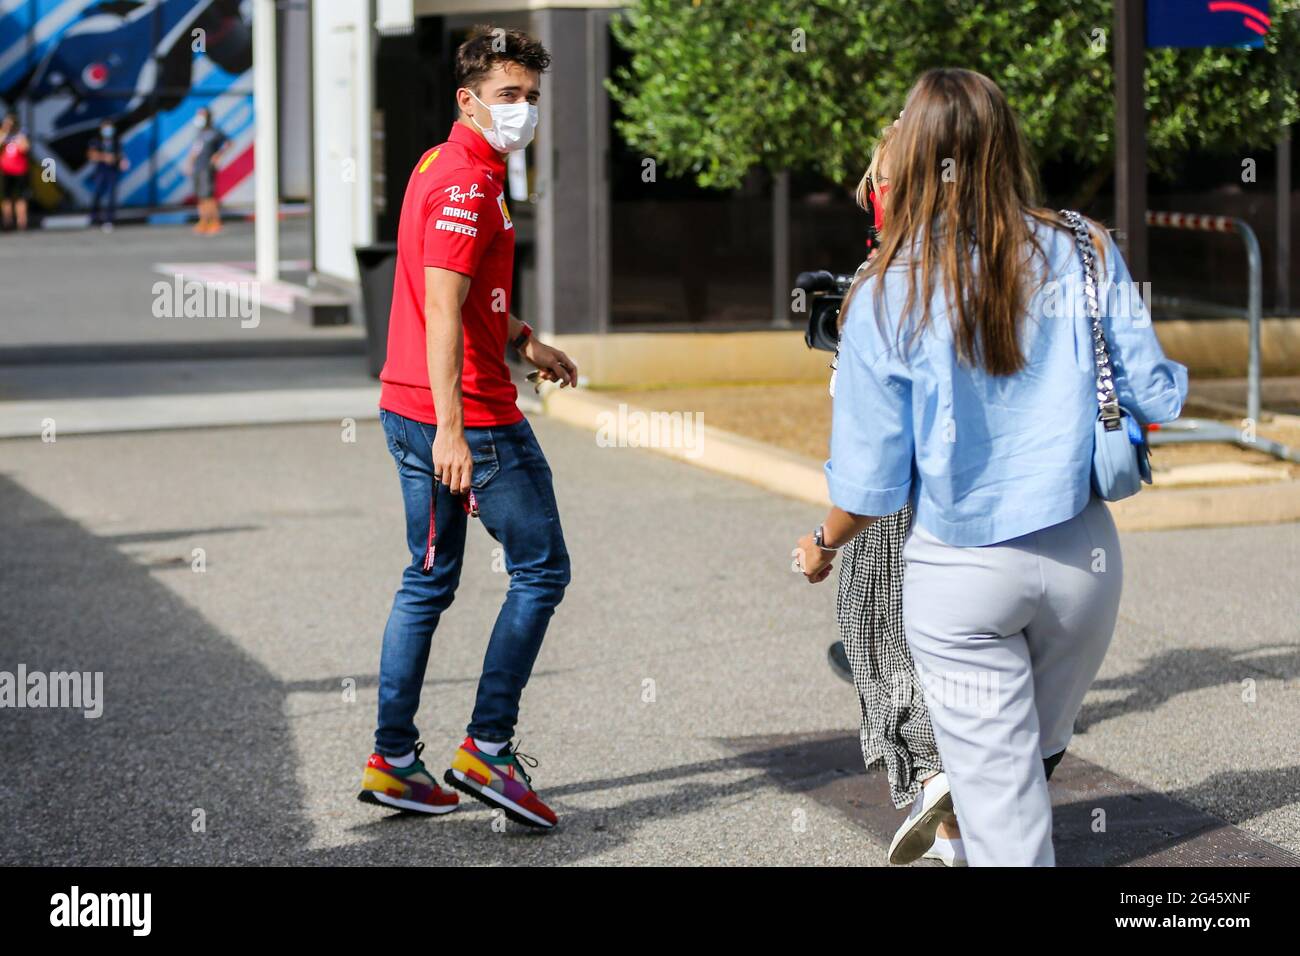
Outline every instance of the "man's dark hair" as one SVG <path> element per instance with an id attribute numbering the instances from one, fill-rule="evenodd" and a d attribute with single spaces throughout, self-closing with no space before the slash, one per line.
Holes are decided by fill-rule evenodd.
<path id="1" fill-rule="evenodd" d="M 499 63 L 515 63 L 528 70 L 543 73 L 550 67 L 551 56 L 540 43 L 522 31 L 482 26 L 477 26 L 472 30 L 469 38 L 457 48 L 455 74 L 457 88 L 466 87 L 477 93 L 484 77 Z"/>

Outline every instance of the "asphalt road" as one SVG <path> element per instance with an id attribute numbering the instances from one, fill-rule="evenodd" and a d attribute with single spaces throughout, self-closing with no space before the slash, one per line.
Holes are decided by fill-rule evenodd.
<path id="1" fill-rule="evenodd" d="M 790 543 L 818 517 L 817 510 L 637 449 L 599 448 L 591 434 L 541 419 L 533 424 L 552 462 L 576 578 L 553 624 L 522 705 L 522 749 L 541 760 L 533 780 L 563 819 L 555 834 L 496 828 L 477 804 L 436 820 L 395 817 L 354 800 L 372 740 L 379 640 L 404 557 L 397 483 L 377 425 L 362 422 L 350 444 L 334 425 L 271 426 L 0 441 L 0 669 L 103 671 L 104 709 L 98 720 L 56 709 L 0 710 L 0 861 L 7 863 L 290 863 L 883 864 L 882 843 L 752 753 L 779 739 L 853 735 L 858 718 L 851 690 L 829 673 L 823 651 L 835 634 L 832 585 L 811 588 L 790 571 Z M 1101 678 L 1085 705 L 1072 753 L 1300 853 L 1300 650 L 1297 638 L 1297 526 L 1131 534 L 1124 539 L 1128 577 L 1119 632 Z M 475 529 L 458 598 L 437 633 L 419 721 L 430 767 L 440 768 L 464 733 L 485 640 L 506 585 L 485 532 Z M 192 570 L 195 548 L 203 548 L 206 570 Z"/>

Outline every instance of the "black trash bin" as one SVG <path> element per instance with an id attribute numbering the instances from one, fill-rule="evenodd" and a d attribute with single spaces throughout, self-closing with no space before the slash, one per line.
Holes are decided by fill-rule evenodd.
<path id="1" fill-rule="evenodd" d="M 397 252 L 397 244 L 390 242 L 355 248 L 360 279 L 361 297 L 367 337 L 367 351 L 369 374 L 375 378 L 379 377 L 386 359 L 387 349 L 387 335 L 394 283 Z"/>

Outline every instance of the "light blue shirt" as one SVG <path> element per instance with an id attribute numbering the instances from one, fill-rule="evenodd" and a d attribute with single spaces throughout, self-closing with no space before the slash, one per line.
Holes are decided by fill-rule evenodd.
<path id="1" fill-rule="evenodd" d="M 980 546 L 1006 541 L 1067 520 L 1082 511 L 1091 496 L 1091 466 L 1097 405 L 1090 325 L 1084 305 L 1082 267 L 1071 232 L 1034 223 L 1047 260 L 1035 259 L 1042 281 L 1033 292 L 1020 333 L 1026 366 L 1015 375 L 996 377 L 957 361 L 946 299 L 939 282 L 932 301 L 931 324 L 910 349 L 896 335 L 907 287 L 906 268 L 898 265 L 863 284 L 853 297 L 843 328 L 836 374 L 830 459 L 825 466 L 831 502 L 854 515 L 885 516 L 913 502 L 915 523 L 949 545 Z M 1142 423 L 1170 422 L 1178 416 L 1187 392 L 1186 368 L 1166 358 L 1118 248 L 1109 238 L 1099 293 L 1120 403 Z M 876 288 L 885 282 L 881 311 L 894 319 L 877 322 Z"/>

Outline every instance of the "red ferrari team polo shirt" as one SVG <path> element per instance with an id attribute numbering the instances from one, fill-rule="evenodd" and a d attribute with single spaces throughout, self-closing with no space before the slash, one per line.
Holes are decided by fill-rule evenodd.
<path id="1" fill-rule="evenodd" d="M 430 425 L 437 422 L 427 369 L 424 268 L 436 267 L 461 273 L 472 280 L 462 311 L 464 354 L 462 385 L 465 427 L 515 424 L 523 418 L 505 360 L 512 282 L 515 235 L 505 199 L 505 165 L 500 155 L 477 133 L 456 122 L 447 142 L 424 153 L 410 177 L 399 219 L 395 284 L 389 323 L 386 363 L 381 373 L 381 408 Z"/>

